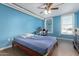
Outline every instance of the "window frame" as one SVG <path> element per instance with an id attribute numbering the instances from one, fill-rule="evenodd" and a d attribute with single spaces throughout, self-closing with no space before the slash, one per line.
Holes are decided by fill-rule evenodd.
<path id="1" fill-rule="evenodd" d="M 74 13 L 71 13 L 63 15 L 61 17 L 61 34 L 66 35 L 74 35 L 74 31 L 75 25 L 75 17 Z M 72 34 L 64 33 L 62 31 L 62 23 L 63 25 L 62 21 L 62 17 L 69 16 L 67 15 L 72 15 L 72 28 L 73 26 Z"/>

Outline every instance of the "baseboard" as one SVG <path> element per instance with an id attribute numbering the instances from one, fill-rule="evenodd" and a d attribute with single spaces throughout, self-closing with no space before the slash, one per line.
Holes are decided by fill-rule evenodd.
<path id="1" fill-rule="evenodd" d="M 0 51 L 8 48 L 12 47 L 12 45 L 9 45 L 9 46 L 1 48 L 0 47 Z"/>
<path id="2" fill-rule="evenodd" d="M 73 41 L 75 39 L 63 38 L 59 38 L 57 39 L 62 40 Z"/>

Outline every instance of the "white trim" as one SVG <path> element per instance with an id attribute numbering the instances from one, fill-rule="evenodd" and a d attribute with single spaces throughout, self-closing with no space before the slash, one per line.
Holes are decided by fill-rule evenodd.
<path id="1" fill-rule="evenodd" d="M 0 51 L 11 47 L 13 46 L 11 45 L 6 47 L 0 48 Z"/>
<path id="2" fill-rule="evenodd" d="M 43 17 L 39 15 L 39 16 L 30 12 L 29 11 L 31 10 L 27 11 L 29 10 L 25 10 L 11 3 L 2 3 L 2 4 L 12 8 L 22 12 L 26 14 L 28 14 L 36 17 L 42 19 L 40 20 L 44 20 L 44 18 Z"/>
<path id="3" fill-rule="evenodd" d="M 74 41 L 74 39 L 65 38 L 61 37 L 57 37 L 58 40 L 63 40 Z"/>
<path id="4" fill-rule="evenodd" d="M 44 21 L 44 27 L 46 30 L 46 18 Z"/>

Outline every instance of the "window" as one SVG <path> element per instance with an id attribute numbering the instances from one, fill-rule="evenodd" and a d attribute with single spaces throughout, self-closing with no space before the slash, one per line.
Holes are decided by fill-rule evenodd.
<path id="1" fill-rule="evenodd" d="M 45 28 L 48 29 L 48 33 L 53 33 L 53 19 L 51 17 L 50 19 L 46 19 L 45 22 Z"/>
<path id="2" fill-rule="evenodd" d="M 72 35 L 73 34 L 74 24 L 74 14 L 66 14 L 68 15 L 61 16 L 61 34 L 65 34 Z"/>

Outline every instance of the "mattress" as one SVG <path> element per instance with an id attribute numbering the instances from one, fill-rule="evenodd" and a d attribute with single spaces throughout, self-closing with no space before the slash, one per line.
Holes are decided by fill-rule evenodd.
<path id="1" fill-rule="evenodd" d="M 21 37 L 22 36 L 18 36 L 14 38 L 14 41 L 26 47 L 30 48 L 39 53 L 42 55 L 45 55 L 43 54 L 47 53 L 48 49 L 51 49 L 57 41 L 56 38 L 57 37 L 47 36 L 36 36 L 28 38 L 29 37 L 25 38 Z"/>

